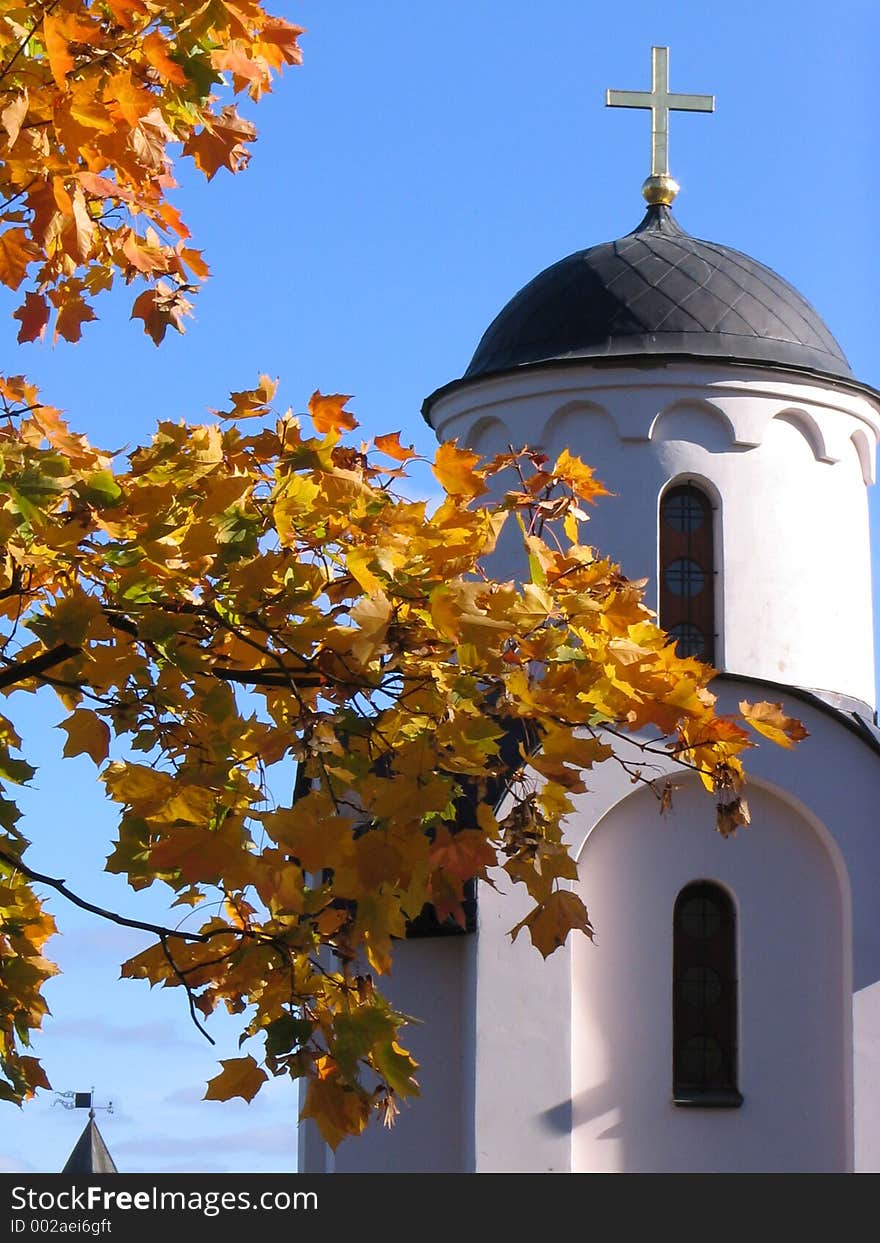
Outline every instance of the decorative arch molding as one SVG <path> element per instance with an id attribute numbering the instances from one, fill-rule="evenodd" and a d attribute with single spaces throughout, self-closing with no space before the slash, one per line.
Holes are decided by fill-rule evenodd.
<path id="1" fill-rule="evenodd" d="M 748 788 L 762 791 L 785 804 L 810 827 L 828 856 L 838 884 L 844 921 L 843 936 L 845 946 L 852 946 L 852 896 L 848 869 L 842 852 L 830 829 L 809 807 L 790 790 L 754 773 L 749 773 Z M 632 790 L 630 778 L 621 770 L 619 787 L 622 797 L 613 800 L 601 815 L 597 816 L 590 824 L 574 855 L 579 866 L 587 844 L 618 810 L 633 799 L 648 800 L 648 791 L 643 788 Z M 668 772 L 658 782 L 671 778 L 678 788 L 701 785 L 699 775 L 689 772 L 681 772 L 670 759 Z M 721 880 L 713 876 L 705 878 L 723 885 Z M 652 793 L 651 809 L 655 811 L 654 802 L 655 797 Z M 711 797 L 706 794 L 707 805 Z"/>
<path id="2" fill-rule="evenodd" d="M 653 441 L 683 440 L 699 445 L 711 453 L 727 453 L 736 441 L 735 428 L 727 414 L 715 404 L 707 400 L 692 398 L 677 401 L 660 411 L 654 419 L 649 430 L 648 438 Z"/>
<path id="3" fill-rule="evenodd" d="M 603 445 L 617 444 L 620 439 L 620 430 L 610 410 L 602 405 L 578 399 L 566 403 L 553 411 L 545 426 L 543 443 L 548 452 L 558 452 L 565 447 L 590 461 L 590 442 L 593 438 Z"/>
<path id="4" fill-rule="evenodd" d="M 825 436 L 818 420 L 815 416 L 802 408 L 789 407 L 775 413 L 771 421 L 777 421 L 794 427 L 803 437 L 811 449 L 816 460 L 828 463 L 834 463 L 840 459 L 830 454 Z"/>
<path id="5" fill-rule="evenodd" d="M 850 439 L 855 449 L 860 465 L 863 479 L 866 485 L 872 485 L 876 480 L 876 473 L 875 450 L 869 440 L 867 433 L 858 427 L 851 435 Z"/>
<path id="6" fill-rule="evenodd" d="M 466 447 L 485 456 L 493 453 L 506 451 L 508 445 L 512 440 L 512 434 L 505 421 L 494 415 L 488 415 L 477 419 L 467 433 L 465 440 Z"/>

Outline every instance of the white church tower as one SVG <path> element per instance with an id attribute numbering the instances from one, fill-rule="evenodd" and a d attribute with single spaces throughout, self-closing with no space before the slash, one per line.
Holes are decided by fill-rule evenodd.
<path id="1" fill-rule="evenodd" d="M 615 495 L 596 506 L 588 536 L 632 577 L 649 579 L 647 600 L 686 653 L 702 655 L 720 671 L 712 688 L 729 711 L 742 699 L 782 701 L 810 732 L 793 752 L 765 744 L 747 756 L 752 825 L 727 840 L 712 831 L 712 810 L 696 780 L 678 773 L 672 811 L 661 819 L 653 796 L 612 763 L 595 771 L 566 828 L 579 860 L 579 890 L 597 933 L 595 944 L 576 935 L 545 963 L 523 936 L 512 946 L 508 934 L 528 903 L 481 886 L 473 932 L 400 944 L 387 991 L 400 1008 L 425 1020 L 406 1034 L 422 1069 L 423 1094 L 389 1131 L 374 1130 L 332 1153 L 304 1126 L 300 1168 L 310 1171 L 628 1172 L 880 1170 L 880 735 L 875 727 L 868 495 L 880 425 L 880 394 L 858 381 L 822 319 L 797 291 L 764 265 L 726 246 L 695 239 L 679 228 L 669 207 L 678 188 L 667 173 L 666 132 L 669 109 L 712 110 L 711 98 L 669 93 L 666 49 L 653 49 L 653 92 L 609 92 L 609 104 L 652 109 L 654 164 L 644 188 L 649 210 L 633 233 L 563 258 L 514 296 L 486 331 L 465 374 L 428 397 L 423 412 L 435 433 L 488 454 L 527 443 L 554 456 L 566 446 L 589 462 Z"/>

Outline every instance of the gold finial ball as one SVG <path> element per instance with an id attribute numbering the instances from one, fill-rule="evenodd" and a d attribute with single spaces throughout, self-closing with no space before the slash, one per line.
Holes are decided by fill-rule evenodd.
<path id="1" fill-rule="evenodd" d="M 642 187 L 642 193 L 647 202 L 652 205 L 658 204 L 665 205 L 670 205 L 680 190 L 679 184 L 668 174 L 650 175 L 645 181 Z"/>

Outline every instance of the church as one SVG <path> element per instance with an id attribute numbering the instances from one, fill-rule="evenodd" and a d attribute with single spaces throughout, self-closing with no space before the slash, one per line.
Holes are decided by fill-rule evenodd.
<path id="1" fill-rule="evenodd" d="M 643 187 L 648 211 L 632 231 L 559 260 L 519 291 L 489 324 L 465 373 L 427 397 L 422 413 L 435 433 L 488 456 L 525 443 L 554 456 L 566 447 L 589 463 L 613 493 L 593 511 L 589 540 L 618 561 L 629 578 L 647 578 L 646 599 L 683 653 L 703 657 L 719 671 L 712 688 L 727 712 L 743 699 L 782 702 L 810 733 L 793 751 L 762 744 L 746 756 L 751 825 L 727 840 L 718 835 L 698 779 L 665 765 L 676 787 L 668 814 L 615 763 L 596 768 L 567 825 L 596 942 L 575 935 L 545 962 L 523 936 L 511 945 L 508 932 L 527 909 L 527 898 L 479 886 L 473 929 L 458 935 L 412 938 L 398 946 L 387 992 L 396 1006 L 424 1022 L 407 1029 L 408 1045 L 421 1066 L 422 1094 L 388 1131 L 375 1128 L 331 1154 L 308 1123 L 300 1131 L 302 1172 L 835 1172 L 880 1170 L 880 732 L 876 727 L 868 504 L 880 427 L 880 393 L 858 380 L 821 315 L 779 274 L 729 246 L 691 237 L 675 220 L 667 148 L 669 111 L 712 111 L 712 97 L 670 92 L 667 48 L 652 49 L 652 91 L 608 91 L 607 104 L 651 111 L 653 168 Z M 513 552 L 494 574 L 517 575 Z"/>

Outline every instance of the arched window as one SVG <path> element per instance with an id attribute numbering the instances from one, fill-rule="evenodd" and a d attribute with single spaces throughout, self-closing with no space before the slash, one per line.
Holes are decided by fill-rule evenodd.
<path id="1" fill-rule="evenodd" d="M 660 550 L 659 623 L 675 640 L 678 653 L 684 656 L 695 656 L 710 663 L 714 663 L 715 615 L 714 605 L 715 589 L 713 519 L 712 507 L 707 496 L 695 485 L 689 483 L 672 487 L 662 498 L 660 509 Z"/>
<path id="2" fill-rule="evenodd" d="M 743 1101 L 737 1087 L 737 1024 L 738 1020 L 735 911 L 730 896 L 716 884 L 702 881 L 687 885 L 677 896 L 674 913 L 673 1014 L 673 1099 L 677 1106 L 738 1107 Z"/>

